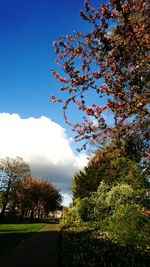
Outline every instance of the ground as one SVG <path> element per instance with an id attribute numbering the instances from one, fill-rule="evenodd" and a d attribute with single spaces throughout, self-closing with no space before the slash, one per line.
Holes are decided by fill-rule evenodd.
<path id="1" fill-rule="evenodd" d="M 0 266 L 7 267 L 11 267 L 9 266 L 16 267 L 35 267 L 33 266 L 40 267 L 59 267 L 60 256 L 59 253 L 60 252 L 59 247 L 59 228 L 57 224 L 47 224 L 37 232 L 8 251 L 2 256 L 0 258 Z"/>

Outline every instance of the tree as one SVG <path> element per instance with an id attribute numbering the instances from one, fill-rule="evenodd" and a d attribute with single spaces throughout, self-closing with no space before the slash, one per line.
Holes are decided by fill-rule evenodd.
<path id="1" fill-rule="evenodd" d="M 56 189 L 52 183 L 42 178 L 38 177 L 27 176 L 29 177 L 25 177 L 17 182 L 16 183 L 14 192 L 13 196 L 16 200 L 17 202 L 18 208 L 21 212 L 22 217 L 23 217 L 25 212 L 29 212 L 32 219 L 35 215 L 37 215 L 39 219 L 42 215 L 48 215 L 49 212 L 52 211 L 56 210 L 61 204 L 62 198 L 60 194 L 59 190 Z"/>
<path id="2" fill-rule="evenodd" d="M 75 174 L 72 184 L 73 197 L 74 199 L 81 198 L 89 197 L 91 193 L 96 191 L 99 185 L 102 178 L 101 174 L 100 176 L 100 171 L 98 171 L 90 162 L 84 169 Z"/>
<path id="3" fill-rule="evenodd" d="M 5 211 L 10 199 L 11 191 L 13 190 L 13 186 L 15 182 L 28 175 L 30 175 L 30 168 L 28 164 L 21 158 L 20 157 L 12 158 L 7 157 L 3 159 L 0 159 L 0 170 L 3 176 L 3 180 L 2 182 L 1 189 L 3 196 L 3 207 L 1 213 L 1 215 L 4 215 Z"/>
<path id="4" fill-rule="evenodd" d="M 132 159 L 129 154 L 125 152 L 123 154 L 124 148 L 120 147 L 120 149 L 115 147 L 114 143 L 112 143 L 106 147 L 97 150 L 91 158 L 87 166 L 81 171 L 75 175 L 73 182 L 72 191 L 73 189 L 73 195 L 74 199 L 78 198 L 83 199 L 81 198 L 89 197 L 92 192 L 96 192 L 99 185 L 103 181 L 110 187 L 118 183 L 126 183 L 132 186 L 136 190 L 144 190 L 146 185 L 147 177 L 145 173 L 139 163 L 134 160 L 134 154 Z"/>
<path id="5" fill-rule="evenodd" d="M 88 0 L 84 2 L 85 10 L 80 12 L 81 17 L 91 25 L 89 32 L 85 33 L 77 32 L 71 35 L 62 36 L 58 41 L 54 41 L 55 52 L 57 56 L 56 60 L 61 67 L 66 77 L 62 77 L 58 72 L 52 69 L 52 74 L 56 79 L 65 84 L 59 89 L 69 95 L 63 106 L 65 122 L 71 125 L 73 130 L 77 133 L 76 140 L 94 140 L 98 138 L 103 142 L 103 138 L 110 136 L 115 132 L 120 136 L 124 131 L 128 132 L 128 125 L 124 123 L 131 121 L 129 125 L 131 128 L 137 120 L 142 124 L 144 120 L 147 126 L 149 112 L 148 108 L 149 94 L 149 57 L 148 53 L 149 47 L 149 32 L 148 28 L 149 6 L 149 1 L 145 0 L 141 1 L 137 0 L 111 0 L 106 4 L 102 4 L 101 7 L 91 7 Z M 82 122 L 72 123 L 67 119 L 66 110 L 71 102 L 84 114 Z M 107 109 L 114 115 L 114 125 L 108 125 L 103 115 Z M 88 92 L 96 95 L 94 103 L 89 103 Z M 58 99 L 54 96 L 51 96 L 51 102 L 62 102 L 62 99 Z M 148 135 L 147 129 L 143 134 Z M 86 142 L 83 147 L 85 149 Z"/>

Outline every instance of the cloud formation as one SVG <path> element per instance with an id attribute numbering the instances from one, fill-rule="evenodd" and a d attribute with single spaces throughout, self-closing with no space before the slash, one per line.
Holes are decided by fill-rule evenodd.
<path id="1" fill-rule="evenodd" d="M 0 113 L 0 158 L 8 157 L 14 157 L 19 156 L 29 163 L 30 167 L 31 167 L 32 175 L 50 179 L 54 183 L 57 185 L 64 194 L 68 193 L 74 173 L 85 166 L 87 162 L 85 154 L 81 154 L 75 155 L 71 146 L 71 139 L 67 136 L 64 128 L 47 117 L 43 116 L 36 118 L 30 117 L 26 119 L 21 118 L 18 114 Z"/>

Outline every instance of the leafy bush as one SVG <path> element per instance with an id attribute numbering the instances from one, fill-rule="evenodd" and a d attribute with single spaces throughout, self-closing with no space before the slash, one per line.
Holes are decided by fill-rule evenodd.
<path id="1" fill-rule="evenodd" d="M 104 235 L 101 235 L 98 230 L 93 230 L 92 226 L 86 224 L 83 226 L 75 227 L 71 227 L 62 231 L 62 266 L 65 267 L 100 267 L 98 266 L 105 267 L 122 267 L 120 266 L 129 267 L 145 267 L 149 265 L 150 256 L 147 252 L 143 252 L 142 250 L 129 247 L 122 246 L 113 241 L 109 239 Z"/>
<path id="2" fill-rule="evenodd" d="M 150 219 L 142 214 L 141 207 L 138 203 L 137 198 L 137 191 L 135 192 L 130 185 L 124 184 L 118 184 L 112 188 L 103 182 L 102 182 L 98 188 L 97 192 L 91 194 L 90 198 L 77 199 L 73 206 L 72 204 L 64 217 L 61 224 L 62 226 L 62 259 L 64 267 L 84 267 L 113 266 L 111 267 L 123 266 L 144 267 L 148 266 L 148 260 L 150 260 L 150 250 L 149 246 L 150 242 Z"/>
<path id="3" fill-rule="evenodd" d="M 117 185 L 112 187 L 112 188 L 107 194 L 106 201 L 107 205 L 111 207 L 111 208 L 115 208 L 119 205 L 128 203 L 133 201 L 134 199 L 133 193 L 133 189 L 127 184 L 119 184 Z"/>
<path id="4" fill-rule="evenodd" d="M 80 202 L 76 201 L 76 205 L 70 205 L 69 209 L 65 213 L 63 217 L 60 222 L 60 225 L 62 229 L 65 228 L 67 228 L 77 224 L 77 223 L 81 222 L 81 219 L 78 212 L 78 207 L 79 203 Z"/>
<path id="5" fill-rule="evenodd" d="M 148 223 L 148 221 L 144 223 L 143 216 L 140 209 L 138 205 L 132 204 L 133 205 L 129 204 L 125 205 L 120 205 L 115 209 L 113 213 L 107 220 L 103 221 L 101 227 L 101 231 L 107 232 L 108 235 L 110 239 L 119 244 L 125 246 L 140 247 L 144 249 L 149 247 L 150 241 L 150 235 L 148 234 L 148 230 L 147 228 L 150 222 L 150 220 Z"/>

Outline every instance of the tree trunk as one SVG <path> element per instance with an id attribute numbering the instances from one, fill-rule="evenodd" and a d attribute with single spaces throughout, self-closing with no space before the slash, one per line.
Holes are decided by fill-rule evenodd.
<path id="1" fill-rule="evenodd" d="M 23 220 L 25 211 L 22 209 L 21 212 L 21 218 L 20 216 L 21 222 Z"/>
<path id="2" fill-rule="evenodd" d="M 34 216 L 34 209 L 31 210 L 31 214 L 30 219 L 32 223 Z"/>
<path id="3" fill-rule="evenodd" d="M 2 211 L 1 210 L 1 215 L 2 217 L 5 213 L 5 212 L 8 202 L 9 198 L 9 194 L 11 182 L 9 180 L 8 186 L 5 192 L 3 192 L 3 202 L 2 200 L 3 204 Z"/>
<path id="4" fill-rule="evenodd" d="M 16 203 L 14 203 L 12 209 L 12 215 L 16 215 Z"/>
<path id="5" fill-rule="evenodd" d="M 3 216 L 4 216 L 6 208 L 8 202 L 5 201 L 3 204 L 2 211 L 1 209 L 1 214 L 0 215 Z"/>
<path id="6" fill-rule="evenodd" d="M 8 193 L 7 190 L 3 196 L 3 202 L 2 200 L 3 205 L 1 213 L 1 216 L 4 216 L 5 212 L 8 202 Z"/>

